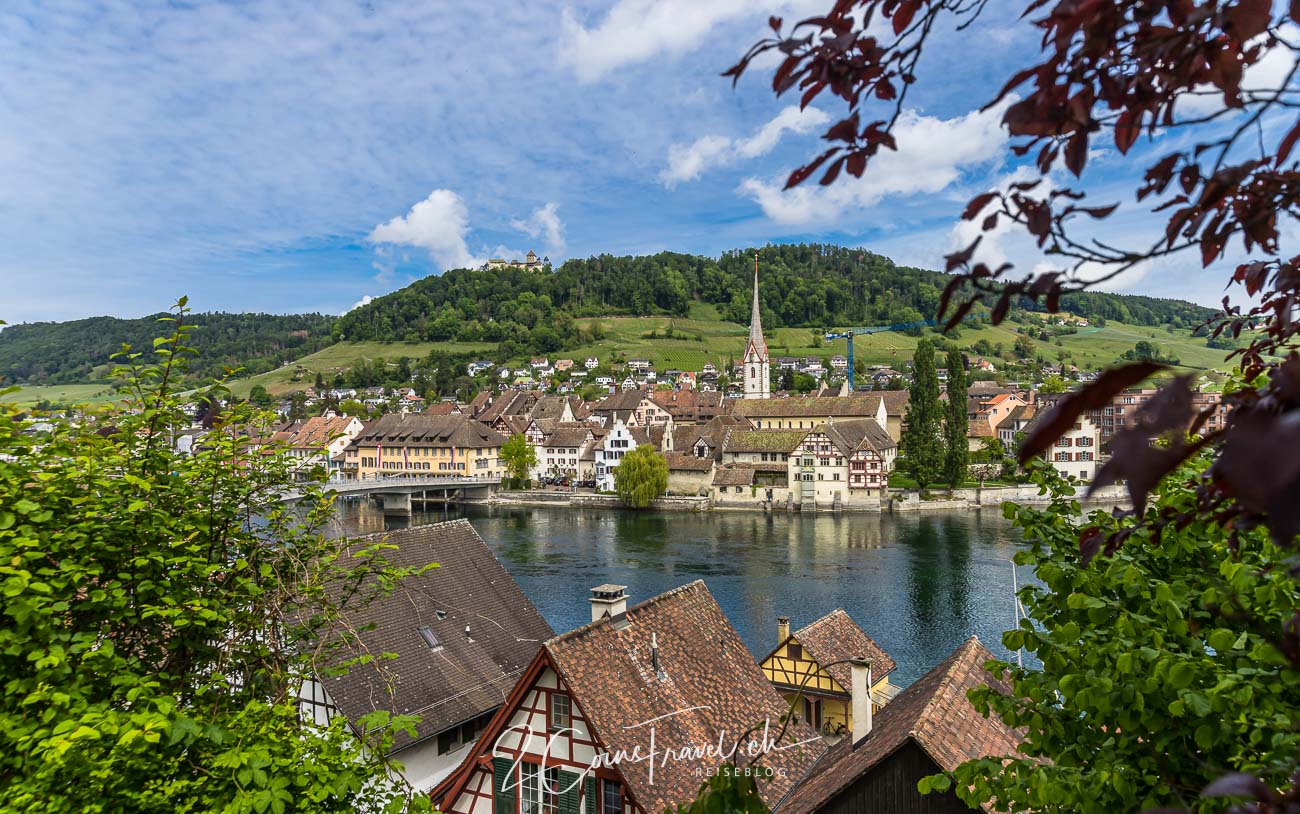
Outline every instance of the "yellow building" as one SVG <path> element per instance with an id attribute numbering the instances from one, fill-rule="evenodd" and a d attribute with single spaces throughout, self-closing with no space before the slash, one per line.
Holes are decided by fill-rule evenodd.
<path id="1" fill-rule="evenodd" d="M 888 680 L 897 664 L 883 649 L 862 631 L 843 609 L 837 609 L 791 635 L 788 617 L 778 617 L 778 647 L 760 664 L 766 676 L 803 719 L 828 736 L 838 736 L 852 731 L 852 668 L 849 660 L 864 658 L 871 666 L 869 688 L 873 711 L 877 711 L 899 692 Z"/>
<path id="2" fill-rule="evenodd" d="M 358 478 L 449 476 L 488 478 L 502 477 L 504 473 L 500 450 L 507 438 L 481 422 L 462 415 L 435 416 L 418 413 L 388 414 L 369 424 L 353 443 L 356 453 Z"/>

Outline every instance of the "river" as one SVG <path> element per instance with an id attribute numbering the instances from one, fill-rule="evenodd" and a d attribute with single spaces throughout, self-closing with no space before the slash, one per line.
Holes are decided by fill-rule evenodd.
<path id="1" fill-rule="evenodd" d="M 467 507 L 446 516 L 467 517 L 553 628 L 560 633 L 590 621 L 589 588 L 605 583 L 626 584 L 633 603 L 699 578 L 703 580 L 755 656 L 762 659 L 776 645 L 776 616 L 789 615 L 793 630 L 840 606 L 898 662 L 894 683 L 909 685 L 973 633 L 999 657 L 1014 658 L 1001 644 L 1001 632 L 1012 625 L 1014 611 L 1010 557 L 1022 546 L 1019 533 L 996 511 L 910 514 L 867 513 L 819 514 L 736 512 L 671 513 L 559 508 Z M 339 517 L 346 534 L 441 521 L 442 512 L 387 519 L 370 503 L 342 503 Z M 1028 568 L 1020 568 L 1020 580 L 1031 577 Z"/>

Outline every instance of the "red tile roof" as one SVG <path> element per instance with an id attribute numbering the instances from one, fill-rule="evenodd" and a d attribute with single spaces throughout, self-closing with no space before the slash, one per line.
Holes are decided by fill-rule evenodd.
<path id="1" fill-rule="evenodd" d="M 917 744 L 942 770 L 950 771 L 966 760 L 992 756 L 1014 756 L 1021 737 L 994 715 L 986 719 L 973 708 L 966 695 L 968 690 L 986 684 L 1006 693 L 1007 684 L 984 670 L 984 663 L 994 656 L 973 636 L 947 658 L 875 713 L 873 730 L 855 745 L 846 737 L 818 762 L 791 795 L 775 806 L 775 814 L 809 814 L 815 812 L 911 740 Z"/>
<path id="2" fill-rule="evenodd" d="M 547 642 L 544 646 L 577 703 L 608 750 L 647 753 L 651 732 L 649 726 L 629 727 L 663 716 L 653 732 L 657 750 L 718 743 L 720 737 L 731 743 L 752 727 L 770 721 L 774 738 L 789 707 L 767 679 L 702 581 L 696 581 L 628 609 L 625 626 L 603 619 Z M 703 780 L 699 769 L 716 766 L 717 759 L 655 761 L 653 784 L 649 779 L 649 761 L 623 762 L 619 768 L 634 797 L 645 812 L 656 812 L 693 799 Z M 806 741 L 802 746 L 774 751 L 762 757 L 761 764 L 779 771 L 776 778 L 759 786 L 769 806 L 783 797 L 827 749 L 817 733 L 802 721 L 787 730 L 787 742 Z M 653 670 L 650 644 L 653 635 L 657 643 L 661 676 Z"/>

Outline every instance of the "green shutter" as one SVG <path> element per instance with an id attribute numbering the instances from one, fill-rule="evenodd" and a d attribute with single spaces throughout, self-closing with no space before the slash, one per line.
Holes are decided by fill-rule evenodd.
<path id="1" fill-rule="evenodd" d="M 567 771 L 560 769 L 558 773 L 558 795 L 557 814 L 579 814 L 579 803 L 581 780 L 577 773 Z"/>
<path id="2" fill-rule="evenodd" d="M 494 757 L 493 761 L 494 775 L 494 814 L 516 814 L 516 781 L 512 776 L 513 760 L 503 757 Z"/>
<path id="3" fill-rule="evenodd" d="M 585 783 L 585 814 L 597 814 L 600 810 L 597 799 L 597 781 L 593 771 L 587 775 Z"/>

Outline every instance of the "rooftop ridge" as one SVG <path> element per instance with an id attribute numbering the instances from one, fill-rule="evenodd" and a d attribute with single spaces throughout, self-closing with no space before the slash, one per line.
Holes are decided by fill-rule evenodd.
<path id="1" fill-rule="evenodd" d="M 624 615 L 632 614 L 661 601 L 685 592 L 696 586 L 705 587 L 703 579 L 696 579 L 691 582 L 654 596 L 628 608 Z M 601 618 L 587 623 L 562 634 L 557 635 L 545 641 L 542 646 L 548 648 L 553 645 L 559 644 L 584 635 L 591 630 L 613 621 L 608 618 Z"/>

